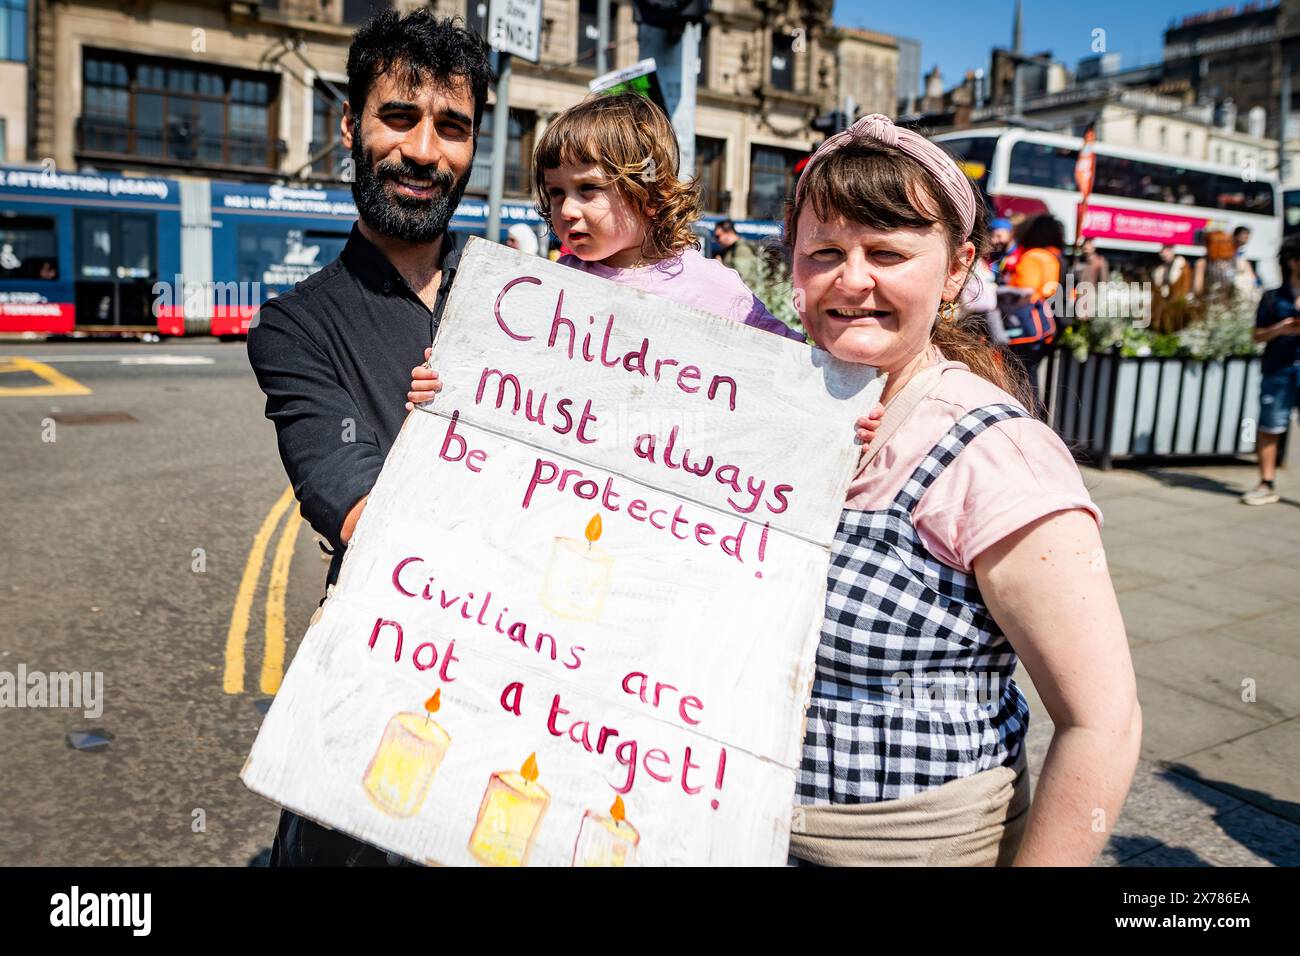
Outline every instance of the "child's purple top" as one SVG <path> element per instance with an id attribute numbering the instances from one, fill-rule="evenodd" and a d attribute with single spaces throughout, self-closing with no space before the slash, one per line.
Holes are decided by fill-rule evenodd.
<path id="1" fill-rule="evenodd" d="M 734 270 L 713 259 L 706 258 L 697 249 L 687 249 L 678 256 L 646 266 L 634 268 L 617 268 L 583 260 L 571 254 L 560 257 L 561 264 L 699 309 L 801 342 L 804 337 L 774 317 Z"/>

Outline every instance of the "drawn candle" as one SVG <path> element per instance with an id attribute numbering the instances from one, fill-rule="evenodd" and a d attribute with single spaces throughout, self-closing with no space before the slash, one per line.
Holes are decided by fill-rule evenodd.
<path id="1" fill-rule="evenodd" d="M 469 841 L 469 851 L 483 864 L 498 866 L 526 866 L 537 830 L 550 802 L 549 792 L 537 782 L 538 771 L 535 753 L 530 755 L 519 771 L 499 771 L 492 774 L 479 809 L 477 820 Z"/>
<path id="2" fill-rule="evenodd" d="M 377 808 L 394 817 L 410 817 L 419 812 L 433 778 L 445 755 L 451 738 L 431 716 L 440 708 L 440 688 L 425 703 L 425 713 L 405 712 L 394 715 L 387 724 L 379 745 L 365 773 L 364 784 L 368 796 Z"/>
<path id="3" fill-rule="evenodd" d="M 596 620 L 600 618 L 608 589 L 613 561 L 612 557 L 595 543 L 602 535 L 602 525 L 600 514 L 595 514 L 585 528 L 585 541 L 559 536 L 554 541 L 543 587 L 542 600 L 547 609 L 564 618 L 572 620 Z"/>
<path id="4" fill-rule="evenodd" d="M 640 834 L 625 818 L 624 806 L 620 796 L 616 796 L 608 815 L 591 810 L 585 811 L 574 852 L 573 866 L 603 866 L 623 867 L 633 865 Z"/>

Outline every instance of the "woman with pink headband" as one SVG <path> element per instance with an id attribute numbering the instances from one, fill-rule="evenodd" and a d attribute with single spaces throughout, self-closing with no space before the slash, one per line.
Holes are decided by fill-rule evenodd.
<path id="1" fill-rule="evenodd" d="M 986 239 L 984 206 L 950 156 L 922 136 L 873 114 L 825 142 L 805 169 L 786 215 L 785 240 L 792 250 L 796 303 L 815 343 L 843 360 L 871 365 L 886 373 L 885 415 L 848 493 L 833 551 L 823 628 L 797 791 L 791 850 L 793 861 L 818 864 L 1087 865 L 1098 855 L 1122 807 L 1138 756 L 1142 723 L 1127 640 L 1099 538 L 1100 516 L 1067 449 L 1049 427 L 1025 410 L 1035 407 L 1018 363 L 964 328 L 954 308 Z M 1054 735 L 1031 803 L 1024 750 L 1030 708 L 1010 675 L 1022 661 L 1054 723 Z"/>

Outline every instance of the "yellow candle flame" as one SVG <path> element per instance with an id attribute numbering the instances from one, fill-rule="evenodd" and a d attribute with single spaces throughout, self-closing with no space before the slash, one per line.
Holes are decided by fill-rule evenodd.
<path id="1" fill-rule="evenodd" d="M 424 709 L 430 713 L 437 712 L 440 707 L 440 687 L 424 702 Z"/>
<path id="2" fill-rule="evenodd" d="M 610 809 L 610 815 L 615 821 L 620 823 L 625 820 L 625 808 L 620 795 L 616 795 L 613 803 Z"/>
<path id="3" fill-rule="evenodd" d="M 531 783 L 535 782 L 539 775 L 538 770 L 535 753 L 532 753 L 523 764 L 520 771 L 526 782 Z"/>
<path id="4" fill-rule="evenodd" d="M 589 543 L 593 543 L 601 537 L 602 533 L 602 522 L 599 514 L 595 514 L 586 526 L 585 532 L 585 536 Z"/>

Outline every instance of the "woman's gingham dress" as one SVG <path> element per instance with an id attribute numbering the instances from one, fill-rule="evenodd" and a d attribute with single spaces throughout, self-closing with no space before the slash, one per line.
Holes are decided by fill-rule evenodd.
<path id="1" fill-rule="evenodd" d="M 974 575 L 951 568 L 927 552 L 912 523 L 911 512 L 924 493 L 970 441 L 994 423 L 1027 415 L 1021 408 L 1003 404 L 974 409 L 958 421 L 921 462 L 887 509 L 875 511 L 844 510 L 832 549 L 826 607 L 796 797 L 797 804 L 869 803 L 906 797 L 997 766 L 1012 764 L 1020 753 L 1029 718 L 1027 702 L 1010 678 L 1018 660 L 981 598 Z"/>

